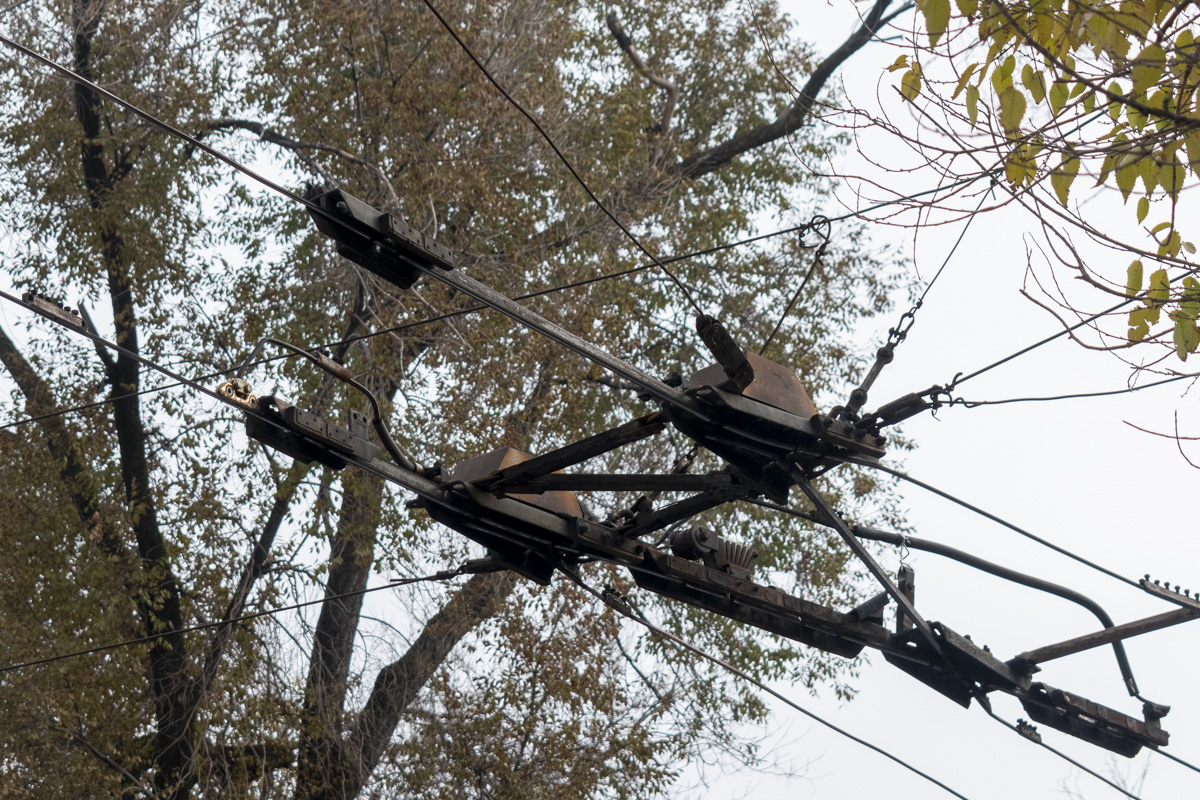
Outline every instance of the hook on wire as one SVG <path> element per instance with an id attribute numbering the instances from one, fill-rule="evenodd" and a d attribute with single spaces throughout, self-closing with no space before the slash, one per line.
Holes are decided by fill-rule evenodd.
<path id="1" fill-rule="evenodd" d="M 827 248 L 831 241 L 832 221 L 823 215 L 817 214 L 801 229 L 799 247 L 806 250 L 816 248 L 807 273 L 788 302 L 771 332 L 766 338 L 758 353 L 761 357 L 764 354 L 802 294 L 821 263 Z M 821 241 L 810 245 L 804 244 L 804 237 L 810 230 L 821 236 Z M 823 230 L 817 231 L 820 226 Z"/>

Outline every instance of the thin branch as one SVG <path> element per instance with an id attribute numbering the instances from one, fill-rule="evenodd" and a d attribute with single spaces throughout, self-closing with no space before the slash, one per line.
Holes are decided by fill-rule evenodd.
<path id="1" fill-rule="evenodd" d="M 620 23 L 615 11 L 610 11 L 606 17 L 606 23 L 621 50 L 627 55 L 636 70 L 651 83 L 663 89 L 667 95 L 665 106 L 656 131 L 664 134 L 669 130 L 680 92 L 679 87 L 664 77 L 653 72 L 651 70 L 633 47 L 631 39 Z"/>

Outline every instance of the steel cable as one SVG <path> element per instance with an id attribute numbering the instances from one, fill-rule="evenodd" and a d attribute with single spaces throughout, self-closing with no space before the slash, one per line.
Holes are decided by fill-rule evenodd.
<path id="1" fill-rule="evenodd" d="M 646 617 L 629 606 L 615 602 L 607 595 L 596 590 L 585 582 L 572 568 L 561 568 L 562 572 L 583 589 L 617 612 L 643 626 L 654 635 L 667 639 L 688 651 L 720 667 L 737 677 L 750 683 L 813 720 L 841 735 L 883 756 L 930 782 L 961 800 L 968 800 L 964 795 L 906 761 L 882 748 L 853 734 L 818 715 L 744 671 L 652 623 Z"/>

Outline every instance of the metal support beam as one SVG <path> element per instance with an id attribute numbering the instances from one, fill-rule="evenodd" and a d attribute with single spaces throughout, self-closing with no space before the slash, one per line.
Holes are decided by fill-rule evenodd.
<path id="1" fill-rule="evenodd" d="M 1033 664 L 1042 663 L 1069 655 L 1189 621 L 1200 617 L 1200 610 L 1181 608 L 1154 616 L 1119 625 L 1019 654 L 1012 661 Z"/>
<path id="2" fill-rule="evenodd" d="M 632 527 L 621 530 L 622 534 L 629 537 L 637 537 L 663 529 L 676 522 L 684 520 L 750 492 L 750 488 L 739 485 L 732 485 L 713 488 L 662 508 L 637 514 Z"/>

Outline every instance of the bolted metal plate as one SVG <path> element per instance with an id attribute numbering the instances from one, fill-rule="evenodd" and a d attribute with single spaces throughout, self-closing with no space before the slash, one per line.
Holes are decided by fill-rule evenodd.
<path id="1" fill-rule="evenodd" d="M 456 465 L 450 474 L 450 480 L 471 483 L 482 480 L 501 470 L 532 459 L 532 455 L 509 447 L 505 447 L 466 460 Z M 582 517 L 583 513 L 574 491 L 548 491 L 540 494 L 504 494 L 507 496 L 554 513 L 574 517 Z"/>
<path id="2" fill-rule="evenodd" d="M 750 351 L 745 352 L 754 372 L 753 381 L 740 393 L 744 396 L 807 419 L 816 414 L 816 408 L 794 370 L 764 358 Z M 706 385 L 720 388 L 729 380 L 721 364 L 712 364 L 692 374 L 689 380 L 689 389 Z"/>

